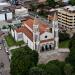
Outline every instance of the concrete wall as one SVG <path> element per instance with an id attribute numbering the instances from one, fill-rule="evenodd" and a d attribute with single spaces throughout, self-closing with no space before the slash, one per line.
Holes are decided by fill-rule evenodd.
<path id="1" fill-rule="evenodd" d="M 11 34 L 13 38 L 14 36 L 14 30 L 11 29 Z"/>

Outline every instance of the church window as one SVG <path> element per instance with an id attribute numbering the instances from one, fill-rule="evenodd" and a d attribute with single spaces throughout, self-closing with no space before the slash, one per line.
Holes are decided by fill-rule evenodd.
<path id="1" fill-rule="evenodd" d="M 47 36 L 44 37 L 47 38 Z"/>

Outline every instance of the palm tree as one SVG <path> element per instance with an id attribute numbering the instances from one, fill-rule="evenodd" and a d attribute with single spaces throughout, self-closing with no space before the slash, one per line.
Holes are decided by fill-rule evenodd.
<path id="1" fill-rule="evenodd" d="M 10 30 L 11 32 L 12 25 L 8 25 L 8 27 Z"/>

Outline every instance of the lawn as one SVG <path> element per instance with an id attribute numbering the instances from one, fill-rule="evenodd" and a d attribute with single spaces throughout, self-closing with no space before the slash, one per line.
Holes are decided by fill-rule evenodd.
<path id="1" fill-rule="evenodd" d="M 9 35 L 5 37 L 5 39 L 9 47 L 14 46 L 16 46 L 24 44 L 24 43 L 25 42 L 21 41 L 16 42 L 12 36 L 11 35 L 10 33 Z"/>
<path id="2" fill-rule="evenodd" d="M 69 41 L 71 40 L 67 40 L 65 41 L 64 41 L 60 43 L 59 44 L 59 48 L 68 48 L 69 45 Z"/>

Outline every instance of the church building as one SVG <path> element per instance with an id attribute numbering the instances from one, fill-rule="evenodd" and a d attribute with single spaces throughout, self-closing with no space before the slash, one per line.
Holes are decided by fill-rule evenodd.
<path id="1" fill-rule="evenodd" d="M 58 49 L 58 39 L 59 41 L 58 32 L 58 24 L 57 20 L 55 16 L 57 15 L 55 13 L 54 18 L 52 22 L 52 26 L 50 27 L 51 26 L 46 23 L 40 21 L 42 20 L 39 20 L 37 17 L 33 18 L 29 18 L 22 22 L 22 23 L 21 27 L 14 29 L 11 30 L 11 33 L 14 39 L 17 41 L 23 40 L 26 44 L 27 45 L 33 50 L 35 50 L 39 52 L 47 51 L 51 50 Z"/>

